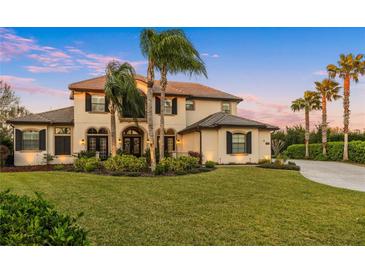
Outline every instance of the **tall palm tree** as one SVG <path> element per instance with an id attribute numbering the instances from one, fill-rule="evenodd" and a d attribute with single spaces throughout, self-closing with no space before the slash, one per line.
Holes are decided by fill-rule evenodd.
<path id="1" fill-rule="evenodd" d="M 323 82 L 315 82 L 315 88 L 321 96 L 322 100 L 322 123 L 321 127 L 322 131 L 322 152 L 325 157 L 327 154 L 327 101 L 337 100 L 343 96 L 339 95 L 338 94 L 341 88 L 338 83 L 329 79 L 325 79 L 321 81 Z"/>
<path id="2" fill-rule="evenodd" d="M 338 66 L 331 64 L 327 66 L 328 73 L 331 78 L 335 78 L 337 76 L 344 80 L 344 97 L 343 101 L 344 113 L 344 145 L 343 160 L 348 160 L 348 133 L 349 129 L 350 107 L 350 103 L 349 99 L 350 95 L 350 83 L 352 79 L 356 84 L 358 81 L 360 76 L 363 76 L 365 73 L 365 64 L 364 55 L 359 53 L 356 57 L 352 54 L 345 55 L 341 54 L 338 62 Z"/>
<path id="3" fill-rule="evenodd" d="M 203 75 L 207 78 L 207 72 L 203 61 L 200 57 L 199 52 L 198 52 L 182 30 L 174 29 L 161 32 L 159 35 L 158 50 L 158 57 L 156 60 L 156 67 L 160 73 L 161 77 L 160 82 L 160 88 L 161 92 L 160 101 L 161 106 L 160 109 L 160 124 L 159 153 L 160 161 L 164 156 L 164 141 L 165 123 L 164 119 L 165 115 L 165 97 L 166 89 L 168 82 L 167 77 L 167 73 L 174 74 L 181 72 L 192 76 L 193 74 L 198 75 Z"/>
<path id="4" fill-rule="evenodd" d="M 111 150 L 112 156 L 116 155 L 117 148 L 116 141 L 116 122 L 115 117 L 116 111 L 122 116 L 127 112 L 129 117 L 136 118 L 140 117 L 144 115 L 144 99 L 137 88 L 135 80 L 135 71 L 129 63 L 125 63 L 121 64 L 115 60 L 107 64 L 106 73 L 105 94 L 111 116 Z"/>
<path id="5" fill-rule="evenodd" d="M 320 96 L 317 92 L 309 91 L 305 91 L 304 94 L 303 98 L 299 98 L 293 101 L 292 100 L 291 108 L 294 112 L 303 110 L 304 108 L 305 114 L 305 158 L 309 158 L 309 136 L 310 126 L 309 115 L 310 111 L 315 110 L 317 110 L 321 108 L 320 100 Z"/>
<path id="6" fill-rule="evenodd" d="M 147 72 L 147 102 L 146 106 L 147 110 L 146 112 L 147 116 L 148 132 L 148 142 L 150 154 L 150 161 L 151 169 L 153 172 L 156 166 L 155 148 L 154 139 L 153 116 L 152 110 L 153 102 L 153 89 L 155 81 L 155 77 L 154 74 L 156 66 L 156 59 L 158 59 L 158 50 L 159 34 L 155 30 L 151 29 L 144 29 L 140 35 L 140 46 L 142 54 L 146 57 L 148 61 Z"/>

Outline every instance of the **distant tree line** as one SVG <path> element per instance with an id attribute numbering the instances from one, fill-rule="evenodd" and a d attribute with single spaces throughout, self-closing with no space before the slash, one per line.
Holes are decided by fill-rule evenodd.
<path id="1" fill-rule="evenodd" d="M 287 147 L 293 144 L 305 144 L 305 128 L 301 125 L 296 125 L 291 127 L 286 127 L 286 130 L 281 130 L 273 132 L 271 137 L 275 144 L 279 141 L 282 145 L 280 147 L 279 152 L 283 152 Z M 327 128 L 327 140 L 330 142 L 343 141 L 344 137 L 344 133 L 338 130 L 338 128 Z M 310 131 L 309 136 L 309 143 L 322 143 L 322 129 L 321 125 L 316 125 L 314 130 Z M 365 131 L 363 132 L 349 132 L 348 137 L 349 141 L 354 141 L 358 140 L 361 141 L 365 141 Z M 273 151 L 274 156 L 278 152 Z"/>

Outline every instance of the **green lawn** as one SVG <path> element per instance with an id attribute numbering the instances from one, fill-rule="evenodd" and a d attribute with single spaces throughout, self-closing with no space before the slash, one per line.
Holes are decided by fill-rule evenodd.
<path id="1" fill-rule="evenodd" d="M 311 182 L 294 171 L 260 169 L 253 167 L 224 167 L 212 172 L 186 176 L 145 178 L 112 177 L 63 172 L 1 173 L 0 178 L 0 190 L 11 188 L 15 193 L 32 195 L 36 191 L 44 193 L 44 197 L 53 203 L 60 211 L 75 214 L 82 212 L 86 213 L 79 222 L 89 231 L 89 238 L 94 245 L 365 245 L 365 193 L 339 189 Z"/>

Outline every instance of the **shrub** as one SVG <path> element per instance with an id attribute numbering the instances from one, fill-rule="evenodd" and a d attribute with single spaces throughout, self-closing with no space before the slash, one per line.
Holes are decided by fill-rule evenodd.
<path id="1" fill-rule="evenodd" d="M 206 161 L 205 163 L 205 167 L 208 168 L 214 168 L 215 166 L 215 162 L 213 161 Z"/>
<path id="2" fill-rule="evenodd" d="M 117 155 L 115 156 L 110 158 L 104 162 L 104 167 L 107 171 L 112 172 L 118 171 L 119 172 L 141 172 L 146 171 L 147 167 L 147 163 L 145 158 L 138 158 L 132 155 Z"/>
<path id="3" fill-rule="evenodd" d="M 265 163 L 257 166 L 261 168 L 276 169 L 293 170 L 299 171 L 300 169 L 300 167 L 296 165 L 288 164 L 283 164 L 269 163 Z"/>
<path id="4" fill-rule="evenodd" d="M 100 159 L 96 158 L 79 158 L 74 161 L 74 166 L 76 171 L 92 172 L 93 171 L 100 167 Z"/>
<path id="5" fill-rule="evenodd" d="M 192 151 L 189 151 L 188 154 L 188 155 L 192 157 L 199 158 L 200 160 L 201 156 L 199 152 Z"/>
<path id="6" fill-rule="evenodd" d="M 91 158 L 96 156 L 96 152 L 95 151 L 91 151 L 83 150 L 84 151 L 80 151 L 77 155 L 77 156 L 79 159 L 82 158 Z"/>
<path id="7" fill-rule="evenodd" d="M 172 173 L 179 174 L 177 173 L 189 172 L 195 168 L 199 167 L 199 159 L 195 157 L 189 156 L 179 156 L 181 157 L 173 158 L 169 157 L 162 159 L 156 167 L 155 174 Z"/>
<path id="8" fill-rule="evenodd" d="M 327 157 L 322 157 L 322 144 L 309 144 L 309 159 L 320 160 L 341 161 L 343 157 L 343 142 L 329 142 L 327 145 Z M 365 163 L 365 141 L 353 141 L 349 143 L 349 159 L 354 162 L 361 163 Z M 298 159 L 304 159 L 305 153 L 305 145 L 297 144 L 296 145 L 292 145 L 288 147 L 285 153 L 289 158 Z"/>
<path id="9" fill-rule="evenodd" d="M 65 166 L 62 164 L 57 164 L 53 166 L 53 170 L 57 170 L 55 171 L 60 170 L 64 170 Z"/>
<path id="10" fill-rule="evenodd" d="M 38 194 L 35 199 L 25 196 L 20 196 L 12 194 L 8 191 L 0 193 L 0 245 L 53 245 L 75 245 L 79 246 L 88 244 L 86 231 L 76 224 L 77 219 L 81 217 L 81 213 L 77 218 L 58 213 L 53 207 Z"/>

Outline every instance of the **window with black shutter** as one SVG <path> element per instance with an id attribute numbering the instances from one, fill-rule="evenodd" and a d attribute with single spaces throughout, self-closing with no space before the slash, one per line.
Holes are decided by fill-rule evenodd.
<path id="1" fill-rule="evenodd" d="M 55 130 L 55 155 L 71 155 L 71 128 L 69 127 L 56 127 Z"/>

